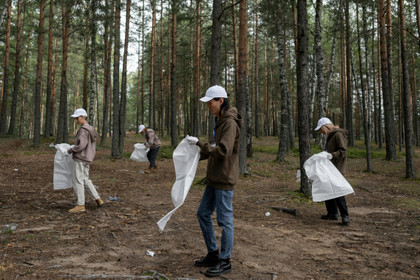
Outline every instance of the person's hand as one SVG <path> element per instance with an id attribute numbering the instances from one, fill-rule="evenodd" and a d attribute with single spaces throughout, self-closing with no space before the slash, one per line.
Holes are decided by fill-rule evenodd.
<path id="1" fill-rule="evenodd" d="M 71 150 L 73 149 L 68 149 L 65 153 L 66 156 L 70 155 L 73 151 Z"/>
<path id="2" fill-rule="evenodd" d="M 196 145 L 199 140 L 197 137 L 191 136 L 187 136 L 186 138 L 187 142 L 191 145 Z"/>

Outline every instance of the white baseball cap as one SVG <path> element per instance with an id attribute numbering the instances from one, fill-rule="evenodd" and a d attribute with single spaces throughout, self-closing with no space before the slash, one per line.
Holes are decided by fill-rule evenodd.
<path id="1" fill-rule="evenodd" d="M 329 124 L 332 124 L 331 120 L 329 118 L 323 117 L 321 118 L 320 118 L 317 124 L 317 128 L 316 126 L 315 131 L 319 130 L 322 126 Z"/>
<path id="2" fill-rule="evenodd" d="M 215 98 L 227 98 L 227 95 L 226 91 L 223 87 L 219 86 L 216 85 L 211 87 L 206 91 L 206 95 L 204 97 L 200 98 L 200 101 L 205 102 L 207 102 Z"/>
<path id="3" fill-rule="evenodd" d="M 87 115 L 86 110 L 82 108 L 77 108 L 79 109 L 76 109 L 73 115 L 70 116 L 74 118 L 81 116 L 87 117 Z"/>
<path id="4" fill-rule="evenodd" d="M 143 124 L 139 126 L 139 132 L 138 130 L 139 133 L 143 131 L 145 127 Z"/>

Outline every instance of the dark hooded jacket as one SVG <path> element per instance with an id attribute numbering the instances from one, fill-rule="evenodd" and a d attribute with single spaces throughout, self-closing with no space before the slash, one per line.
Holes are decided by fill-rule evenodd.
<path id="1" fill-rule="evenodd" d="M 338 128 L 327 134 L 326 151 L 329 153 L 331 153 L 333 158 L 331 160 L 337 169 L 344 175 L 346 168 L 347 153 L 348 145 L 348 131 L 340 128 Z"/>
<path id="2" fill-rule="evenodd" d="M 232 190 L 238 179 L 239 173 L 239 161 L 238 157 L 240 138 L 240 130 L 242 123 L 242 118 L 238 113 L 236 108 L 230 108 L 229 110 L 225 111 L 221 118 L 217 120 L 215 128 L 215 147 L 210 144 L 198 141 L 197 145 L 201 148 L 201 159 L 205 159 L 208 158 L 207 173 L 207 181 L 210 186 L 217 189 L 226 190 Z"/>
<path id="3" fill-rule="evenodd" d="M 86 124 L 81 127 L 77 133 L 75 146 L 69 150 L 73 153 L 73 160 L 84 163 L 88 163 L 88 164 L 92 162 L 95 156 L 96 150 L 96 141 L 99 135 L 95 132 L 94 127 L 88 124 Z"/>

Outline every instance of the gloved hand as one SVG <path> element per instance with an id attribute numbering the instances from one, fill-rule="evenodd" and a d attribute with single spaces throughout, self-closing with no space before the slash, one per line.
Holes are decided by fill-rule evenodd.
<path id="1" fill-rule="evenodd" d="M 331 153 L 326 152 L 327 154 L 327 159 L 331 160 L 333 157 Z"/>
<path id="2" fill-rule="evenodd" d="M 73 151 L 71 150 L 73 149 L 68 149 L 65 153 L 66 156 L 70 155 Z"/>
<path id="3" fill-rule="evenodd" d="M 187 136 L 186 139 L 190 145 L 196 145 L 199 140 L 197 137 L 191 136 Z"/>

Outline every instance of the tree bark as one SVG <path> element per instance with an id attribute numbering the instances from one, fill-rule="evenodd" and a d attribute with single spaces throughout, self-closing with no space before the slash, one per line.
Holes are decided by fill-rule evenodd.
<path id="1" fill-rule="evenodd" d="M 67 83 L 67 72 L 68 52 L 69 42 L 70 24 L 71 4 L 64 2 L 62 4 L 62 63 L 61 82 L 60 95 L 59 118 L 57 134 L 57 143 L 68 143 L 68 125 L 67 102 L 67 90 L 68 92 Z"/>
<path id="2" fill-rule="evenodd" d="M 47 78 L 46 101 L 46 115 L 45 124 L 44 137 L 49 137 L 53 135 L 52 130 L 53 132 L 53 120 L 54 116 L 52 114 L 53 109 L 51 99 L 52 84 L 53 80 L 52 78 L 53 58 L 53 29 L 54 19 L 53 10 L 54 4 L 53 0 L 50 0 L 49 7 L 49 15 L 48 48 L 48 55 Z"/>
<path id="3" fill-rule="evenodd" d="M 123 155 L 124 145 L 124 140 L 126 129 L 126 114 L 127 92 L 127 65 L 128 47 L 130 22 L 130 18 L 131 0 L 127 0 L 126 5 L 126 12 L 125 39 L 124 43 L 123 62 L 122 78 L 121 85 L 121 96 L 119 120 L 119 146 L 120 154 Z"/>
<path id="4" fill-rule="evenodd" d="M 408 62 L 406 42 L 406 30 L 405 23 L 404 4 L 404 0 L 398 0 L 399 8 L 399 15 L 401 30 L 401 59 L 402 63 L 403 89 L 403 99 L 404 121 L 405 146 L 406 166 L 406 178 L 411 179 L 415 177 L 414 169 L 413 150 L 413 128 L 412 128 L 410 96 L 409 85 Z"/>
<path id="5" fill-rule="evenodd" d="M 238 79 L 238 90 L 236 103 L 237 105 L 239 114 L 243 116 L 243 121 L 241 129 L 240 143 L 239 152 L 239 174 L 247 174 L 248 172 L 247 164 L 246 159 L 247 137 L 246 132 L 247 124 L 248 120 L 246 116 L 247 97 L 249 93 L 248 78 L 248 44 L 247 35 L 248 31 L 247 22 L 247 0 L 242 0 L 239 5 L 240 5 L 239 16 L 240 20 L 239 29 L 239 51 L 238 56 L 239 60 Z"/>
<path id="6" fill-rule="evenodd" d="M 259 62 L 258 58 L 259 38 L 259 33 L 258 24 L 259 26 L 258 18 L 259 20 L 258 13 L 259 13 L 258 8 L 258 0 L 256 0 L 256 4 L 255 21 L 255 44 L 254 49 L 255 47 L 254 56 L 254 82 L 255 100 L 254 104 L 255 108 L 254 119 L 254 133 L 256 138 L 259 138 L 261 135 L 260 114 L 259 105 L 259 98 L 260 100 L 259 93 Z M 287 99 L 286 97 L 286 101 L 287 103 Z"/>
<path id="7" fill-rule="evenodd" d="M 22 30 L 21 15 L 21 11 L 22 1 L 18 0 L 17 7 L 17 27 L 16 50 L 15 57 L 14 86 L 13 95 L 11 109 L 10 123 L 7 135 L 15 135 L 16 118 L 17 102 L 19 92 L 20 78 L 20 54 L 22 42 L 21 37 Z"/>
<path id="8" fill-rule="evenodd" d="M 346 127 L 349 131 L 348 140 L 348 145 L 353 148 L 354 144 L 353 120 L 353 97 L 351 69 L 351 59 L 352 55 L 351 42 L 350 19 L 349 10 L 349 1 L 351 0 L 346 0 L 345 16 L 346 24 L 346 58 L 347 56 L 346 62 L 347 84 L 347 89 L 346 93 L 347 93 Z"/>
<path id="9" fill-rule="evenodd" d="M 201 43 L 201 25 L 200 10 L 201 2 L 200 0 L 196 0 L 195 35 L 196 35 L 195 39 L 194 70 L 194 85 L 193 108 L 193 118 L 192 116 L 193 124 L 193 135 L 201 135 L 200 127 L 199 106 L 199 99 L 201 91 L 200 73 L 201 69 L 201 58 L 200 54 L 201 46 L 200 41 Z M 220 66 L 220 61 L 219 64 Z"/>
<path id="10" fill-rule="evenodd" d="M 365 91 L 365 85 L 363 77 L 364 75 L 362 57 L 360 32 L 359 23 L 359 11 L 358 2 L 356 2 L 356 13 L 357 33 L 358 55 L 359 64 L 360 80 L 361 89 L 362 95 L 362 115 L 364 134 L 365 147 L 366 151 L 367 173 L 372 171 L 371 161 L 370 140 L 370 130 L 368 126 L 369 125 L 368 112 L 368 108 L 366 98 L 370 93 Z M 365 42 L 365 57 L 367 61 L 367 51 L 368 45 L 366 27 L 365 4 L 363 4 L 363 31 Z M 366 77 L 368 74 L 368 70 L 366 66 Z M 367 79 L 367 87 L 369 83 Z"/>
<path id="11" fill-rule="evenodd" d="M 29 51 L 29 47 L 28 45 L 26 49 L 25 62 L 25 70 L 23 86 L 22 96 L 20 113 L 19 126 L 18 136 L 21 138 L 25 137 L 24 136 L 24 132 L 25 126 L 24 128 L 25 116 L 25 96 L 27 83 L 28 69 Z"/>
<path id="12" fill-rule="evenodd" d="M 285 52 L 284 47 L 283 36 L 282 31 L 283 29 L 280 20 L 277 18 L 276 26 L 277 28 L 276 32 L 277 36 L 278 59 L 279 73 L 280 86 L 281 96 L 281 116 L 280 133 L 279 146 L 277 155 L 276 162 L 280 162 L 285 160 L 285 157 L 289 149 L 289 123 L 288 100 L 289 91 L 285 68 L 284 53 Z"/>
<path id="13" fill-rule="evenodd" d="M 388 72 L 389 70 L 389 62 L 387 50 L 387 40 L 385 32 L 384 0 L 379 0 L 379 17 L 380 21 L 379 24 L 380 34 L 381 56 L 381 65 L 382 87 L 384 105 L 385 125 L 386 154 L 386 160 L 396 160 L 395 133 L 394 113 L 393 98 L 390 86 L 389 79 L 390 76 Z"/>
<path id="14" fill-rule="evenodd" d="M 35 105 L 34 114 L 34 132 L 33 145 L 39 148 L 40 144 L 41 124 L 41 93 L 42 71 L 43 49 L 44 21 L 45 10 L 44 12 L 45 5 L 45 0 L 41 0 L 40 5 L 40 15 L 38 41 L 38 55 L 37 62 L 36 79 L 34 99 L 35 100 L 34 105 Z M 4 72 L 7 73 L 7 71 Z"/>
<path id="15" fill-rule="evenodd" d="M 231 99 L 231 102 L 233 105 L 232 101 L 237 98 L 236 97 L 238 93 L 238 88 L 239 76 L 238 78 L 239 72 L 239 59 L 238 54 L 237 33 L 236 12 L 235 6 L 236 8 L 235 4 L 236 0 L 232 0 L 232 6 L 233 4 L 232 11 L 232 17 L 233 37 L 233 42 L 234 62 L 234 88 L 233 95 Z"/>
<path id="16" fill-rule="evenodd" d="M 326 100 L 325 92 L 324 75 L 324 60 L 323 56 L 321 43 L 322 39 L 322 29 L 321 25 L 322 15 L 322 0 L 316 0 L 316 5 L 315 28 L 315 55 L 317 83 L 316 88 L 316 94 L 318 97 L 318 119 L 326 116 L 327 107 Z"/>
<path id="17" fill-rule="evenodd" d="M 89 53 L 89 34 L 88 30 L 90 29 L 90 16 L 89 7 L 87 7 L 86 10 L 86 30 L 84 38 L 85 40 L 85 48 L 84 65 L 83 86 L 83 103 L 82 107 L 86 110 L 88 109 L 89 83 Z"/>
<path id="18" fill-rule="evenodd" d="M 105 145 L 107 137 L 108 129 L 108 121 L 109 99 L 109 95 L 110 81 L 109 77 L 110 67 L 110 60 L 111 56 L 110 51 L 110 42 L 111 34 L 110 29 L 112 29 L 110 22 L 109 11 L 109 4 L 108 0 L 105 0 L 105 8 L 104 31 L 104 81 L 103 88 L 104 86 L 103 93 L 103 114 L 102 127 L 101 142 L 101 146 Z"/>
<path id="19" fill-rule="evenodd" d="M 89 93 L 90 91 L 89 98 L 89 122 L 94 126 L 94 109 L 95 95 L 96 95 L 95 91 L 96 69 L 96 0 L 91 0 L 90 8 L 91 8 L 90 34 L 91 38 L 90 54 L 91 58 L 90 63 L 90 72 Z"/>
<path id="20" fill-rule="evenodd" d="M 311 187 L 303 166 L 304 162 L 311 156 L 311 148 L 310 144 L 311 140 L 311 133 L 309 125 L 308 105 L 308 83 L 307 78 L 308 74 L 307 55 L 308 44 L 307 23 L 307 0 L 297 0 L 297 20 L 298 24 L 297 41 L 298 46 L 297 63 L 297 81 L 298 103 L 298 121 L 299 143 L 300 159 L 301 181 L 300 191 L 309 196 L 311 192 Z"/>
<path id="21" fill-rule="evenodd" d="M 11 18 L 11 0 L 6 0 L 7 4 L 7 10 L 6 29 L 4 49 L 4 60 L 3 75 L 2 92 L 3 92 L 1 105 L 0 130 L 0 136 L 4 136 L 6 134 L 7 126 L 7 115 L 8 93 L 9 68 L 10 62 L 10 40 Z"/>
<path id="22" fill-rule="evenodd" d="M 156 0 L 150 0 L 150 2 L 152 10 L 152 21 L 151 42 L 151 47 L 150 68 L 150 82 L 149 103 L 149 127 L 154 127 L 154 117 L 155 115 L 154 110 L 155 112 L 154 105 L 154 74 L 155 48 L 156 26 Z"/>
<path id="23" fill-rule="evenodd" d="M 213 0 L 212 21 L 212 31 L 210 61 L 210 86 L 217 85 L 221 85 L 221 74 L 220 70 L 221 64 L 221 29 L 222 25 L 221 22 L 222 4 L 222 0 Z M 214 143 L 213 135 L 213 131 L 215 123 L 214 115 L 209 114 L 208 121 L 208 140 L 210 143 Z M 234 53 L 236 53 L 236 50 L 234 46 Z M 237 74 L 235 70 L 235 80 Z M 236 30 L 236 27 L 233 28 Z M 236 41 L 236 39 L 233 40 Z"/>
<path id="24" fill-rule="evenodd" d="M 176 148 L 177 144 L 177 113 L 177 91 L 175 74 L 176 72 L 176 39 L 177 17 L 177 6 L 178 4 L 176 0 L 172 0 L 172 43 L 172 49 L 171 70 L 170 72 L 171 78 L 170 82 L 171 100 L 171 146 Z"/>
<path id="25" fill-rule="evenodd" d="M 121 0 L 115 0 L 115 16 L 114 49 L 113 72 L 113 93 L 112 102 L 113 114 L 112 118 L 113 126 L 112 140 L 111 151 L 111 156 L 114 158 L 121 158 L 122 156 L 120 149 L 119 143 L 120 121 L 120 98 L 119 85 L 120 87 L 119 78 L 120 52 L 120 32 L 121 10 Z"/>

